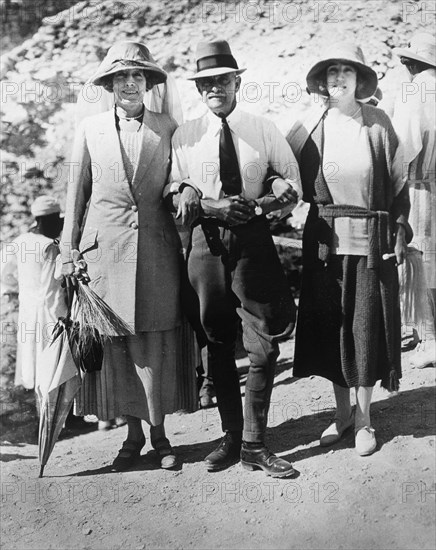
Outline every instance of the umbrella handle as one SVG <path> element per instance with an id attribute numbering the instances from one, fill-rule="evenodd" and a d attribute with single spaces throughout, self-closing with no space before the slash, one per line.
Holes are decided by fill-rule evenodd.
<path id="1" fill-rule="evenodd" d="M 78 280 L 84 284 L 89 284 L 90 278 L 87 272 L 87 263 L 83 258 L 81 254 L 77 249 L 72 249 L 71 254 L 72 260 L 75 267 L 74 275 L 76 278 Z"/>
<path id="2" fill-rule="evenodd" d="M 65 317 L 65 321 L 71 319 L 71 314 L 74 297 L 77 287 L 77 282 L 73 276 L 69 276 L 65 278 L 65 285 L 67 297 L 67 312 Z"/>

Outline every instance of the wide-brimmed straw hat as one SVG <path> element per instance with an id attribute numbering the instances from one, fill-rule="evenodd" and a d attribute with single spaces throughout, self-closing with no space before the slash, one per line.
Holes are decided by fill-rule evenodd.
<path id="1" fill-rule="evenodd" d="M 193 80 L 230 73 L 239 74 L 243 73 L 246 69 L 240 69 L 235 59 L 232 54 L 230 47 L 227 41 L 223 40 L 218 40 L 209 42 L 200 42 L 197 47 L 196 56 L 197 72 L 188 78 L 188 80 Z"/>
<path id="2" fill-rule="evenodd" d="M 90 82 L 100 86 L 104 85 L 106 77 L 120 71 L 132 69 L 140 69 L 145 71 L 153 84 L 165 83 L 167 76 L 165 71 L 159 67 L 147 48 L 144 44 L 130 41 L 123 41 L 116 44 L 110 48 L 95 74 L 91 77 Z"/>
<path id="3" fill-rule="evenodd" d="M 359 79 L 360 84 L 356 90 L 355 95 L 356 99 L 364 99 L 369 98 L 374 95 L 378 85 L 377 73 L 366 64 L 363 53 L 360 47 L 350 43 L 341 43 L 334 44 L 326 50 L 326 52 L 322 59 L 313 66 L 308 73 L 306 78 L 307 86 L 310 92 L 327 96 L 328 94 L 326 87 L 326 71 L 329 66 L 336 63 L 340 63 L 352 65 L 356 70 L 360 78 Z"/>
<path id="4" fill-rule="evenodd" d="M 412 37 L 407 48 L 394 48 L 394 53 L 400 57 L 404 57 L 431 65 L 431 66 L 436 67 L 436 43 L 435 36 L 426 32 L 419 32 Z"/>

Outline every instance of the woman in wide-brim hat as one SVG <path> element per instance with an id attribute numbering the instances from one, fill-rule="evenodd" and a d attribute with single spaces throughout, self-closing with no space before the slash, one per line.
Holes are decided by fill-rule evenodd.
<path id="1" fill-rule="evenodd" d="M 168 174 L 170 158 L 170 142 L 176 123 L 169 113 L 151 111 L 144 106 L 144 98 L 159 86 L 165 91 L 167 76 L 154 60 L 144 44 L 132 42 L 122 42 L 113 46 L 90 81 L 113 96 L 113 107 L 94 116 L 84 118 L 77 129 L 72 157 L 73 176 L 68 188 L 65 223 L 62 241 L 63 274 L 70 277 L 74 270 L 73 260 L 79 251 L 87 266 L 91 287 L 132 329 L 133 335 L 113 337 L 105 345 L 103 371 L 97 374 L 94 409 L 82 412 L 96 414 L 102 421 L 126 415 L 129 434 L 112 466 L 117 471 L 126 470 L 138 459 L 145 440 L 141 419 L 150 424 L 151 443 L 158 453 L 163 468 L 175 467 L 176 459 L 164 430 L 164 416 L 176 410 L 176 333 L 180 323 L 179 300 L 179 239 L 172 217 L 163 204 L 162 193 Z"/>
<path id="2" fill-rule="evenodd" d="M 408 208 L 408 194 L 401 178 L 401 160 L 398 155 L 398 142 L 389 119 L 382 111 L 364 103 L 377 90 L 377 75 L 365 62 L 361 49 L 352 44 L 343 43 L 332 46 L 323 58 L 312 67 L 306 77 L 309 92 L 321 95 L 325 100 L 325 110 L 312 119 L 311 127 L 301 125 L 297 144 L 288 136 L 291 146 L 297 147 L 305 201 L 311 204 L 303 235 L 303 277 L 296 332 L 294 375 L 300 377 L 319 375 L 332 381 L 337 405 L 334 420 L 321 436 L 320 444 L 324 446 L 338 442 L 346 430 L 354 425 L 356 449 L 360 455 L 371 454 L 377 446 L 370 418 L 370 405 L 373 387 L 378 380 L 388 389 L 396 390 L 401 376 L 400 353 L 400 316 L 398 306 L 398 281 L 395 260 L 400 264 L 404 258 Z M 356 389 L 356 411 L 352 412 L 349 388 Z M 388 260 L 383 259 L 385 253 L 393 257 Z M 302 140 L 301 129 L 306 132 Z"/>

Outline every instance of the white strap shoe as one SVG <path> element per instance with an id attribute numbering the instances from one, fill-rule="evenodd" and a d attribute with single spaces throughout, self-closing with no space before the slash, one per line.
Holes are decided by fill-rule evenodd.
<path id="1" fill-rule="evenodd" d="M 372 427 L 364 426 L 364 427 L 357 429 L 355 433 L 355 445 L 357 453 L 361 456 L 366 456 L 371 454 L 375 451 L 377 444 L 375 436 L 375 431 Z"/>

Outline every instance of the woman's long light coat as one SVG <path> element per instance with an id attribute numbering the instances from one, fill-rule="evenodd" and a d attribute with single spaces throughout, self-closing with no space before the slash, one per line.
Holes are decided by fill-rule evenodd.
<path id="1" fill-rule="evenodd" d="M 128 182 L 123 163 L 118 133 L 116 129 L 115 112 L 112 110 L 83 120 L 77 131 L 71 163 L 62 246 L 62 261 L 69 261 L 71 249 L 78 249 L 83 253 L 91 280 L 90 286 L 137 332 L 170 330 L 179 323 L 179 261 L 180 243 L 172 217 L 162 202 L 162 191 L 168 175 L 170 160 L 170 140 L 176 124 L 169 116 L 145 111 L 142 127 L 142 145 L 132 182 Z"/>

